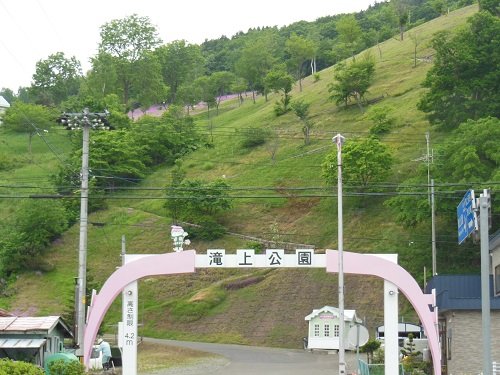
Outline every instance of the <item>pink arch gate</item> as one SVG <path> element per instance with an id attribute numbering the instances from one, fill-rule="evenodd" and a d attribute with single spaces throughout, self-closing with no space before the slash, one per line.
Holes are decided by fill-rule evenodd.
<path id="1" fill-rule="evenodd" d="M 99 327 L 110 305 L 126 286 L 135 281 L 148 276 L 170 275 L 188 273 L 194 273 L 197 267 L 203 267 L 200 263 L 194 250 L 180 252 L 146 256 L 124 265 L 113 273 L 104 284 L 100 292 L 94 297 L 93 304 L 89 312 L 84 337 L 84 364 L 88 366 L 93 343 L 96 338 Z M 437 311 L 434 294 L 424 294 L 412 276 L 403 268 L 395 263 L 380 257 L 373 255 L 343 252 L 343 271 L 346 273 L 377 276 L 395 285 L 408 299 L 417 313 L 426 333 L 434 366 L 434 375 L 441 375 L 441 366 L 440 349 L 437 328 Z M 327 272 L 338 272 L 338 252 L 333 250 L 327 250 L 325 262 Z"/>

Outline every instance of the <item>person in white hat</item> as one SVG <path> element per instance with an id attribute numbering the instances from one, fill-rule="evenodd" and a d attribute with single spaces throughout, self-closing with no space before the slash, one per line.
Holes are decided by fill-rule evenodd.
<path id="1" fill-rule="evenodd" d="M 104 370 L 108 370 L 111 357 L 111 352 L 110 345 L 108 342 L 104 341 L 102 337 L 100 337 L 97 342 L 99 345 L 99 351 L 102 352 L 102 362 L 103 368 Z"/>

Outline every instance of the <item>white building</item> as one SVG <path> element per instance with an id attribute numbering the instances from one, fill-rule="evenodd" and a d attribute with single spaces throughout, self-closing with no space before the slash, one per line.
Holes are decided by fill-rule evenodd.
<path id="1" fill-rule="evenodd" d="M 3 96 L 0 96 L 0 125 L 2 124 L 2 120 L 1 119 L 3 114 L 6 110 L 6 109 L 10 107 L 10 105 L 7 101 Z"/>
<path id="2" fill-rule="evenodd" d="M 325 306 L 319 309 L 314 309 L 312 313 L 305 317 L 305 321 L 309 321 L 308 340 L 307 349 L 320 349 L 339 350 L 339 332 L 340 326 L 339 313 L 339 309 L 331 306 Z M 361 324 L 362 322 L 356 315 L 355 310 L 344 310 L 344 347 L 348 350 L 355 350 L 355 346 L 349 343 L 348 336 L 349 330 L 357 324 Z"/>

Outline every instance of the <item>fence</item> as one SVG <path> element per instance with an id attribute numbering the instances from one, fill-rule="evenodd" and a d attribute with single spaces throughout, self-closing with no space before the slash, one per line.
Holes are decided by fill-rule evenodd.
<path id="1" fill-rule="evenodd" d="M 360 375 L 384 375 L 385 371 L 385 365 L 383 364 L 369 364 L 362 360 L 358 360 L 359 374 Z M 400 375 L 404 375 L 404 372 L 402 364 L 400 364 L 399 369 L 399 373 Z"/>

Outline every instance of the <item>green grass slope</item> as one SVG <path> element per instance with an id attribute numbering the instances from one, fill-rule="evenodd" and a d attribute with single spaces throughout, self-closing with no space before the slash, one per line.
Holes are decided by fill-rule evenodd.
<path id="1" fill-rule="evenodd" d="M 223 178 L 234 188 L 238 188 L 233 208 L 220 219 L 230 232 L 258 237 L 270 241 L 313 245 L 316 249 L 337 248 L 337 201 L 335 197 L 321 197 L 326 191 L 309 189 L 326 187 L 320 173 L 322 160 L 333 148 L 331 137 L 340 131 L 347 139 L 367 136 L 371 123 L 357 107 L 338 108 L 329 100 L 328 85 L 333 80 L 333 67 L 320 72 L 320 80 L 315 83 L 311 77 L 304 80 L 302 93 L 295 88 L 293 98 L 309 102 L 314 126 L 310 145 L 304 146 L 299 119 L 292 113 L 276 118 L 272 109 L 277 96 L 259 97 L 255 105 L 249 96 L 240 107 L 237 102 L 229 101 L 221 106 L 219 115 L 208 118 L 203 112 L 196 115 L 198 126 L 213 138 L 214 148 L 198 150 L 184 159 L 183 164 L 189 178 L 208 180 Z M 149 336 L 295 347 L 299 346 L 308 329 L 304 318 L 312 309 L 327 305 L 337 305 L 337 277 L 320 270 L 200 270 L 193 275 L 144 279 L 140 283 L 140 307 L 141 333 Z M 373 105 L 389 107 L 396 126 L 381 140 L 391 148 L 397 161 L 389 182 L 400 182 L 419 166 L 414 160 L 425 152 L 425 132 L 430 131 L 433 142 L 438 142 L 446 134 L 435 134 L 415 105 L 423 91 L 421 83 L 432 63 L 421 60 L 413 67 L 414 40 L 407 33 L 404 42 L 392 38 L 369 51 L 376 59 L 376 79 L 368 94 L 368 99 L 384 96 L 383 100 Z M 161 190 L 135 190 L 120 193 L 111 199 L 109 209 L 92 214 L 89 219 L 88 264 L 90 280 L 100 286 L 120 263 L 121 236 L 126 235 L 127 253 L 159 253 L 171 251 L 170 230 L 171 219 L 166 217 Z M 382 204 L 387 197 L 370 197 L 362 207 L 352 198 L 345 199 L 344 226 L 345 250 L 366 253 L 398 253 L 400 263 L 411 270 L 420 281 L 425 266 L 431 268 L 430 225 L 408 231 L 395 224 L 390 211 Z M 78 226 L 74 226 L 50 248 L 46 258 L 55 268 L 50 272 L 21 274 L 12 287 L 12 296 L 0 298 L 0 306 L 16 312 L 35 314 L 59 314 L 70 305 L 77 268 Z M 355 309 L 370 328 L 383 323 L 382 281 L 366 277 L 346 276 L 346 308 Z M 472 5 L 410 30 L 418 41 L 417 54 L 420 58 L 433 55 L 428 43 L 434 32 L 459 28 L 478 8 Z M 59 161 L 40 139 L 34 151 L 37 164 L 26 163 L 9 174 L 20 178 L 45 178 Z M 278 134 L 276 159 L 272 161 L 269 144 L 245 152 L 240 145 L 242 130 L 250 128 L 267 128 Z M 223 239 L 211 242 L 194 240 L 191 247 L 202 253 L 208 248 L 224 248 L 230 251 L 248 246 L 250 239 L 228 234 Z M 164 168 L 155 171 L 136 188 L 164 188 L 170 181 L 170 169 Z M 116 302 L 106 317 L 106 330 L 112 332 L 121 312 Z M 0 200 L 0 216 L 5 217 L 16 212 L 11 200 Z M 414 318 L 414 311 L 402 299 L 400 312 L 407 321 Z M 22 141 L 8 138 L 9 147 L 21 150 Z M 438 264 L 445 266 L 445 255 L 439 255 Z M 0 172 L 0 178 L 8 180 L 7 172 Z M 309 188 L 292 192 L 287 188 Z M 469 265 L 454 265 L 458 269 Z"/>

